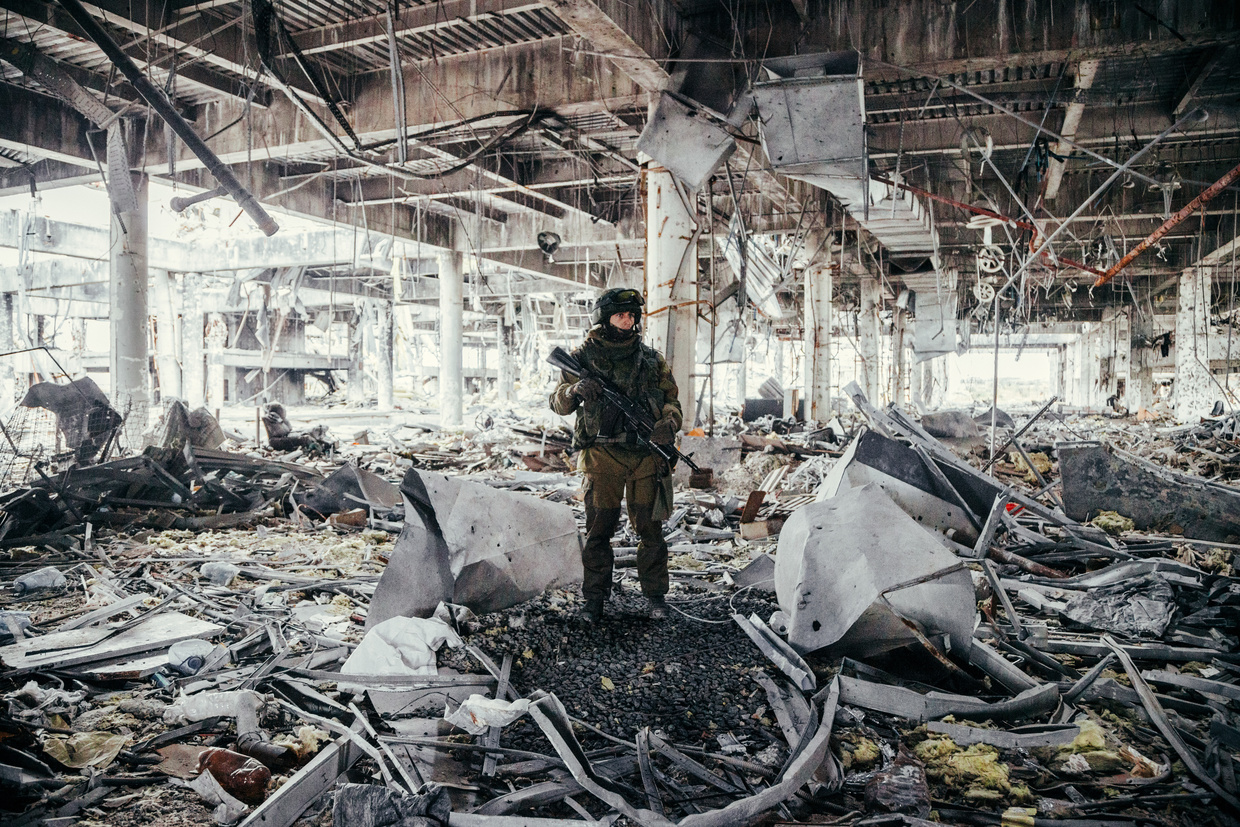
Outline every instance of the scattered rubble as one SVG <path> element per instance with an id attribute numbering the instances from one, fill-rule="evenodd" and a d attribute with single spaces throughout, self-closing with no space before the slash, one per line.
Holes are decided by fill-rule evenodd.
<path id="1" fill-rule="evenodd" d="M 1132 458 L 1156 452 L 1164 465 L 1231 467 L 1240 453 L 1233 420 L 1223 417 L 1143 443 L 1114 439 L 1109 422 L 1014 414 L 989 458 L 984 439 L 947 446 L 899 409 L 876 410 L 852 387 L 858 413 L 821 431 L 738 420 L 714 435 L 687 436 L 681 448 L 719 470 L 713 492 L 680 486 L 666 530 L 672 555 L 671 618 L 653 622 L 634 582 L 633 535 L 617 538 L 617 592 L 599 629 L 577 621 L 581 506 L 565 433 L 498 413 L 467 437 L 406 424 L 340 441 L 321 431 L 314 446 L 241 443 L 205 413 L 172 409 L 157 445 L 135 457 L 82 459 L 80 442 L 2 496 L 0 596 L 0 776 L 7 824 L 538 825 L 585 820 L 622 824 L 738 825 L 758 822 L 861 824 L 1236 824 L 1235 762 L 1240 756 L 1240 582 L 1232 576 L 1239 541 L 1228 487 Z M 1094 484 L 1098 458 L 1127 463 L 1108 487 Z"/>

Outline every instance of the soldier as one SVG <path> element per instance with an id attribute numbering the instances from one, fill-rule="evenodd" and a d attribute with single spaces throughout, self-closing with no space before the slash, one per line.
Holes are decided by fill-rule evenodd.
<path id="1" fill-rule="evenodd" d="M 566 373 L 550 398 L 550 405 L 560 416 L 576 412 L 573 446 L 579 450 L 578 468 L 585 476 L 586 540 L 582 553 L 584 573 L 582 621 L 598 623 L 612 586 L 613 554 L 610 541 L 619 521 L 622 498 L 627 499 L 630 521 L 638 536 L 637 565 L 641 588 L 650 605 L 651 619 L 666 617 L 665 595 L 669 587 L 667 545 L 663 537 L 663 521 L 670 513 L 671 489 L 670 470 L 663 459 L 640 444 L 617 410 L 605 402 L 600 383 L 591 377 L 574 381 Z M 683 419 L 676 383 L 664 356 L 641 342 L 640 328 L 643 300 L 639 290 L 612 288 L 595 301 L 591 316 L 593 325 L 584 342 L 572 353 L 587 373 L 604 378 L 652 414 L 655 424 L 649 441 L 658 444 L 672 444 Z"/>

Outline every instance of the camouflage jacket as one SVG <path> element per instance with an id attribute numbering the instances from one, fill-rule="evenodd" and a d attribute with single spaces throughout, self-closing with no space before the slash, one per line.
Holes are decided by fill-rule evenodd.
<path id="1" fill-rule="evenodd" d="M 651 413 L 655 420 L 668 418 L 678 430 L 682 422 L 682 411 L 677 386 L 665 359 L 658 351 L 642 343 L 637 335 L 624 342 L 609 342 L 598 328 L 590 331 L 584 343 L 571 353 L 589 373 L 606 378 Z M 601 399 L 591 405 L 584 404 L 570 392 L 575 379 L 566 374 L 550 396 L 550 407 L 560 415 L 577 414 L 573 442 L 574 448 L 582 449 L 601 441 L 636 446 L 635 436 L 626 434 L 623 419 Z"/>

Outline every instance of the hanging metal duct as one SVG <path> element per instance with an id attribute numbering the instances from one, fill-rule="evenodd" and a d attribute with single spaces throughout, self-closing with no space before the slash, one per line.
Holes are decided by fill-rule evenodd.
<path id="1" fill-rule="evenodd" d="M 775 171 L 825 189 L 837 198 L 853 218 L 878 239 L 895 259 L 931 258 L 936 247 L 930 216 L 915 196 L 891 186 L 870 180 L 865 135 L 865 113 L 860 58 L 856 51 L 791 57 L 765 61 L 763 65 L 770 79 L 754 84 L 751 93 L 758 108 L 763 146 Z"/>

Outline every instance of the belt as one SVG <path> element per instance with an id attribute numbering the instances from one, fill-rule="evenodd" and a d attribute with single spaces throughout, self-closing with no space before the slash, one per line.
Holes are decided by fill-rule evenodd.
<path id="1" fill-rule="evenodd" d="M 592 444 L 638 444 L 635 435 L 631 435 L 626 432 L 621 432 L 620 434 L 610 437 L 596 436 Z"/>

